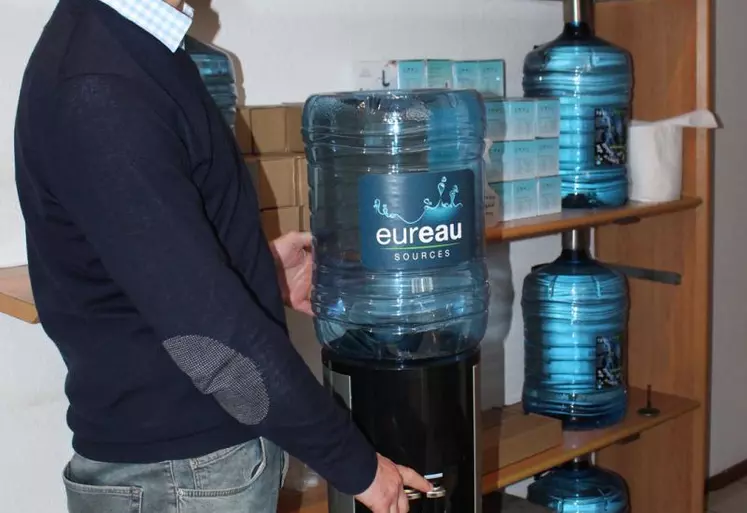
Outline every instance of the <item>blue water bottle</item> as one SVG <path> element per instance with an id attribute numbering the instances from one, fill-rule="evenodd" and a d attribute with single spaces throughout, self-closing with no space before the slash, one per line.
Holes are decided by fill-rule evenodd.
<path id="1" fill-rule="evenodd" d="M 629 513 L 629 495 L 625 481 L 618 475 L 591 465 L 589 457 L 581 457 L 552 470 L 540 477 L 528 487 L 528 500 L 535 504 L 547 507 L 558 513 Z"/>
<path id="2" fill-rule="evenodd" d="M 565 0 L 565 26 L 562 34 L 554 40 L 536 48 L 525 57 L 523 85 L 526 97 L 558 97 L 561 105 L 560 168 L 564 208 L 616 207 L 626 204 L 628 191 L 627 168 L 627 134 L 633 85 L 631 56 L 628 52 L 594 35 L 592 22 L 593 0 Z"/>
<path id="3" fill-rule="evenodd" d="M 623 419 L 626 413 L 627 397 L 624 370 L 623 353 L 628 315 L 628 291 L 626 279 L 622 274 L 603 265 L 591 258 L 589 248 L 590 229 L 580 229 L 562 233 L 563 252 L 553 263 L 535 268 L 524 280 L 522 302 L 525 337 L 525 379 L 523 391 L 523 403 L 525 411 L 563 419 L 565 429 L 593 429 L 612 425 Z"/>
<path id="4" fill-rule="evenodd" d="M 201 42 L 187 35 L 185 39 L 185 50 L 197 67 L 204 83 L 213 100 L 221 112 L 226 122 L 233 131 L 235 127 L 235 121 L 237 105 L 237 91 L 235 81 L 235 71 L 232 61 L 226 53 L 213 46 Z"/>
<path id="5" fill-rule="evenodd" d="M 336 353 L 357 360 L 419 361 L 453 357 L 478 346 L 486 331 L 489 294 L 485 256 L 483 166 L 485 127 L 484 102 L 476 91 L 423 90 L 409 91 L 356 92 L 314 96 L 306 102 L 303 117 L 303 131 L 309 168 L 311 221 L 315 244 L 315 266 L 312 300 L 317 339 Z"/>

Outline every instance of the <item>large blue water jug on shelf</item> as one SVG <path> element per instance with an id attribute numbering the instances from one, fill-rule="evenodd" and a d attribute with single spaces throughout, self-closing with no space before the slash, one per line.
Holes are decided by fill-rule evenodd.
<path id="1" fill-rule="evenodd" d="M 587 457 L 582 457 L 550 471 L 539 478 L 528 487 L 528 500 L 535 504 L 547 507 L 558 513 L 626 513 L 630 512 L 628 491 L 625 481 L 617 474 L 593 466 Z"/>
<path id="2" fill-rule="evenodd" d="M 485 261 L 483 167 L 485 124 L 484 106 L 481 96 L 473 91 L 404 91 L 358 92 L 312 96 L 306 103 L 303 116 L 303 130 L 309 167 L 311 226 L 315 241 L 315 266 L 312 300 L 317 338 L 337 353 L 359 359 L 403 361 L 447 357 L 477 347 L 485 334 L 489 293 Z"/>
<path id="3" fill-rule="evenodd" d="M 233 131 L 235 127 L 235 122 L 237 103 L 237 90 L 235 82 L 235 72 L 233 64 L 228 54 L 211 45 L 203 43 L 187 35 L 185 39 L 185 50 L 197 67 L 204 83 L 212 98 L 220 110 L 226 122 Z"/>
<path id="4" fill-rule="evenodd" d="M 554 40 L 533 50 L 525 57 L 523 85 L 526 97 L 559 97 L 561 116 L 560 153 L 560 170 L 564 208 L 611 207 L 624 205 L 627 201 L 628 190 L 627 167 L 627 134 L 633 85 L 631 56 L 628 52 L 594 35 L 591 20 L 593 0 L 565 0 L 565 26 L 562 34 Z"/>
<path id="5" fill-rule="evenodd" d="M 525 379 L 523 391 L 523 403 L 525 411 L 563 419 L 565 429 L 592 429 L 612 425 L 622 420 L 626 414 L 627 398 L 623 357 L 628 315 L 628 292 L 626 279 L 622 274 L 599 263 L 589 256 L 589 229 L 580 229 L 563 233 L 563 250 L 559 258 L 550 264 L 537 267 L 524 280 L 522 302 L 525 338 Z"/>

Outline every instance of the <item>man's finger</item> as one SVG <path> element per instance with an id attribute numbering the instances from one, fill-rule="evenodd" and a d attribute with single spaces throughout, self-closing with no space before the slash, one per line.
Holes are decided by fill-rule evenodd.
<path id="1" fill-rule="evenodd" d="M 398 469 L 403 480 L 405 487 L 415 489 L 425 493 L 431 491 L 433 487 L 431 483 L 425 479 L 413 470 L 407 467 L 402 466 L 398 466 Z"/>
<path id="2" fill-rule="evenodd" d="M 294 232 L 293 236 L 294 243 L 302 247 L 307 248 L 311 247 L 313 239 L 311 232 Z"/>

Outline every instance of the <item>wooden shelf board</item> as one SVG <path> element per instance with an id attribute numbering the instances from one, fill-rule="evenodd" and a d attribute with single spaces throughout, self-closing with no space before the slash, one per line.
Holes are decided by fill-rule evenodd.
<path id="1" fill-rule="evenodd" d="M 638 409 L 646 405 L 646 391 L 634 388 L 630 390 L 628 413 L 624 421 L 617 425 L 607 429 L 564 433 L 564 444 L 483 476 L 483 493 L 494 491 L 529 478 L 550 468 L 568 461 L 576 457 L 591 453 L 625 440 L 632 436 L 650 429 L 695 410 L 700 406 L 697 401 L 665 394 L 653 393 L 652 404 L 662 412 L 656 417 L 643 417 L 637 413 Z"/>
<path id="2" fill-rule="evenodd" d="M 629 414 L 622 423 L 607 429 L 582 432 L 564 432 L 564 441 L 562 445 L 546 451 L 483 476 L 483 493 L 487 494 L 523 480 L 543 471 L 582 455 L 597 451 L 685 414 L 698 408 L 699 404 L 695 401 L 670 395 L 653 393 L 653 405 L 661 410 L 661 414 L 654 418 L 646 418 L 637 414 L 637 410 L 646 404 L 646 392 L 639 389 L 630 389 Z M 326 485 L 319 486 L 301 493 L 288 490 L 281 490 L 278 513 L 327 513 Z"/>
<path id="3" fill-rule="evenodd" d="M 24 321 L 30 323 L 38 323 L 39 321 L 31 290 L 30 280 L 28 274 L 28 270 L 26 266 L 20 266 L 9 268 L 0 268 L 0 312 Z"/>
<path id="4" fill-rule="evenodd" d="M 487 229 L 487 241 L 492 242 L 505 242 L 530 238 L 558 233 L 577 228 L 600 226 L 608 224 L 631 222 L 639 219 L 678 212 L 693 209 L 699 206 L 703 201 L 699 198 L 684 197 L 678 200 L 662 203 L 649 203 L 631 202 L 623 208 L 599 210 L 564 210 L 560 213 L 505 222 Z"/>

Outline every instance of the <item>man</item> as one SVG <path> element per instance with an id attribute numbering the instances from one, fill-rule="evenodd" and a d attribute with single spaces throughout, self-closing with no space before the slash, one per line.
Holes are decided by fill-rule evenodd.
<path id="1" fill-rule="evenodd" d="M 75 455 L 63 473 L 70 513 L 274 512 L 287 450 L 317 470 L 333 486 L 356 497 L 376 513 L 408 511 L 403 485 L 427 491 L 431 486 L 412 471 L 377 455 L 346 415 L 316 381 L 288 340 L 282 303 L 307 312 L 311 266 L 308 235 L 292 234 L 267 245 L 260 227 L 256 196 L 232 137 L 181 44 L 194 16 L 192 9 L 178 0 L 60 0 L 28 64 L 22 87 L 16 123 L 16 162 L 18 190 L 27 226 L 29 268 L 42 326 L 58 347 L 68 368 L 66 387 Z"/>

